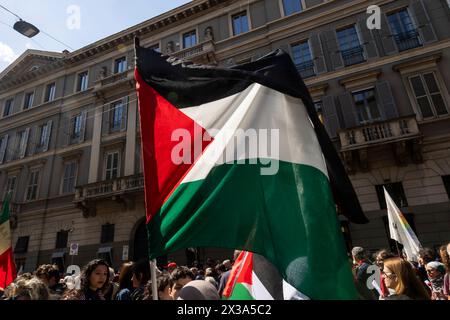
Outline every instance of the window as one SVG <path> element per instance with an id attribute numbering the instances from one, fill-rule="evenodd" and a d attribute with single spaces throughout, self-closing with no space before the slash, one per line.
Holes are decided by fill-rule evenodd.
<path id="1" fill-rule="evenodd" d="M 380 205 L 380 209 L 386 209 L 386 201 L 385 199 L 383 187 L 385 187 L 387 191 L 388 192 L 395 203 L 399 208 L 408 206 L 406 197 L 404 191 L 403 186 L 401 182 L 396 182 L 398 183 L 391 183 L 380 185 L 375 185 L 378 199 Z"/>
<path id="2" fill-rule="evenodd" d="M 238 35 L 245 32 L 249 31 L 249 27 L 247 15 L 246 11 L 245 11 L 238 14 L 232 16 L 233 34 L 234 35 Z"/>
<path id="3" fill-rule="evenodd" d="M 64 230 L 60 230 L 62 231 L 57 232 L 56 240 L 55 249 L 63 249 L 67 248 L 69 231 Z"/>
<path id="4" fill-rule="evenodd" d="M 111 120 L 110 132 L 114 132 L 119 131 L 122 129 L 122 122 L 124 117 L 125 107 L 122 101 L 118 102 L 117 102 L 112 105 Z"/>
<path id="5" fill-rule="evenodd" d="M 161 53 L 161 50 L 159 44 L 155 44 L 157 45 L 153 45 L 148 48 L 151 49 L 159 53 Z"/>
<path id="6" fill-rule="evenodd" d="M 446 189 L 447 194 L 450 200 L 450 175 L 445 175 L 447 176 L 442 176 L 443 181 L 445 189 Z"/>
<path id="7" fill-rule="evenodd" d="M 87 90 L 88 86 L 88 71 L 81 73 L 78 76 L 77 89 L 78 93 L 79 91 L 83 91 Z"/>
<path id="8" fill-rule="evenodd" d="M 293 13 L 302 11 L 302 5 L 301 0 L 283 0 L 283 4 L 284 14 L 286 16 L 293 14 Z"/>
<path id="9" fill-rule="evenodd" d="M 44 102 L 49 102 L 54 100 L 55 98 L 56 88 L 56 84 L 54 83 L 50 83 L 52 84 L 47 85 L 45 93 L 45 98 Z"/>
<path id="10" fill-rule="evenodd" d="M 29 128 L 26 129 L 17 133 L 17 138 L 19 143 L 16 145 L 16 149 L 12 152 L 14 152 L 13 157 L 14 159 L 21 158 L 21 159 L 25 157 L 28 141 L 29 132 Z"/>
<path id="11" fill-rule="evenodd" d="M 76 180 L 77 170 L 77 163 L 76 161 L 72 161 L 65 164 L 64 169 L 63 183 L 62 192 L 63 194 L 72 193 L 75 191 Z"/>
<path id="12" fill-rule="evenodd" d="M 344 61 L 345 66 L 349 66 L 366 61 L 365 60 L 363 48 L 360 43 L 355 25 L 347 28 L 343 29 L 337 31 L 337 36 L 342 57 Z"/>
<path id="13" fill-rule="evenodd" d="M 293 59 L 298 71 L 303 78 L 307 78 L 315 75 L 314 66 L 314 62 L 311 53 L 309 43 L 308 41 L 305 41 L 291 46 L 293 55 Z"/>
<path id="14" fill-rule="evenodd" d="M 15 176 L 8 176 L 8 177 L 5 190 L 5 197 L 7 194 L 11 194 L 13 197 L 16 186 L 17 177 Z"/>
<path id="15" fill-rule="evenodd" d="M 32 171 L 29 178 L 26 195 L 26 201 L 30 201 L 38 199 L 37 198 L 38 189 L 39 175 L 39 171 Z"/>
<path id="16" fill-rule="evenodd" d="M 115 225 L 113 224 L 108 224 L 102 225 L 101 238 L 101 243 L 107 243 L 114 242 L 114 237 Z"/>
<path id="17" fill-rule="evenodd" d="M 82 115 L 81 114 L 72 118 L 71 131 L 71 140 L 72 142 L 76 141 L 80 138 L 81 134 L 82 119 Z"/>
<path id="18" fill-rule="evenodd" d="M 25 253 L 28 251 L 29 237 L 30 236 L 22 236 L 24 237 L 19 237 L 16 243 L 15 250 L 14 248 L 14 253 Z"/>
<path id="19" fill-rule="evenodd" d="M 323 102 L 321 101 L 315 101 L 314 104 L 318 117 L 322 124 L 324 124 L 323 107 Z"/>
<path id="20" fill-rule="evenodd" d="M 419 38 L 419 34 L 412 21 L 406 8 L 402 10 L 388 15 L 388 20 L 392 35 L 398 47 L 399 51 L 411 49 L 422 45 Z"/>
<path id="21" fill-rule="evenodd" d="M 24 110 L 26 110 L 32 107 L 34 98 L 34 92 L 30 92 L 25 94 L 24 106 Z"/>
<path id="22" fill-rule="evenodd" d="M 106 156 L 106 163 L 105 180 L 111 180 L 117 178 L 119 173 L 119 152 L 111 152 L 113 153 L 108 153 Z"/>
<path id="23" fill-rule="evenodd" d="M 126 57 L 122 57 L 116 60 L 115 59 L 114 69 L 114 73 L 121 73 L 126 71 L 127 69 L 127 64 Z"/>
<path id="24" fill-rule="evenodd" d="M 49 128 L 48 124 L 43 124 L 45 125 L 40 126 L 39 132 L 40 130 L 40 135 L 37 148 L 42 148 L 45 146 L 47 137 L 49 133 L 49 131 L 48 133 Z"/>
<path id="25" fill-rule="evenodd" d="M 189 48 L 196 45 L 197 44 L 196 35 L 196 31 L 194 30 L 187 33 L 183 34 L 183 48 Z"/>
<path id="26" fill-rule="evenodd" d="M 13 103 L 14 100 L 13 99 L 9 99 L 5 101 L 3 112 L 3 117 L 5 117 L 11 115 L 12 111 Z"/>
<path id="27" fill-rule="evenodd" d="M 360 124 L 370 123 L 376 120 L 380 120 L 381 116 L 380 112 L 378 108 L 374 88 L 365 90 L 353 93 L 353 97 L 355 104 Z"/>
<path id="28" fill-rule="evenodd" d="M 418 106 L 423 118 L 427 118 L 445 115 L 447 115 L 448 111 L 445 102 L 443 98 L 435 74 L 432 72 L 416 75 L 409 78 L 414 95 Z"/>

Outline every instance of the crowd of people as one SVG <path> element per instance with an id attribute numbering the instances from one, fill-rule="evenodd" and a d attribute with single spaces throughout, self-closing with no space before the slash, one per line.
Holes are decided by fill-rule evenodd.
<path id="1" fill-rule="evenodd" d="M 117 274 L 104 260 L 96 259 L 89 262 L 79 275 L 67 275 L 62 278 L 57 265 L 41 265 L 33 274 L 27 273 L 21 274 L 5 289 L 0 288 L 0 300 L 153 300 L 150 265 L 148 260 L 124 263 Z M 351 249 L 354 280 L 360 299 L 371 300 L 450 300 L 450 244 L 441 247 L 438 254 L 426 247 L 419 252 L 418 262 L 408 261 L 405 256 L 400 257 L 385 249 L 377 251 L 370 260 L 368 252 L 359 246 Z M 228 260 L 221 262 L 208 259 L 206 266 L 195 264 L 191 267 L 179 266 L 174 262 L 167 264 L 161 271 L 157 268 L 157 295 L 159 300 L 220 300 L 232 267 L 232 261 Z M 372 279 L 377 274 L 379 278 Z M 238 252 L 235 252 L 235 260 Z"/>
<path id="2" fill-rule="evenodd" d="M 364 248 L 359 247 L 352 248 L 353 267 L 353 271 L 356 287 L 360 298 L 370 300 L 378 299 L 387 300 L 450 300 L 450 242 L 446 245 L 441 246 L 438 253 L 430 248 L 424 248 L 419 251 L 417 261 L 409 261 L 405 255 L 398 256 L 385 249 L 380 250 L 374 253 L 372 261 Z M 371 279 L 376 273 L 370 271 L 378 268 L 380 279 Z"/>

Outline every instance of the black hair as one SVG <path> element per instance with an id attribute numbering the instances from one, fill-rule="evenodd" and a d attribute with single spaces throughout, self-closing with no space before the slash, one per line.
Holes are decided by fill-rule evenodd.
<path id="1" fill-rule="evenodd" d="M 132 271 L 138 281 L 139 281 L 140 285 L 146 284 L 149 280 L 151 276 L 149 260 L 148 260 L 142 259 L 144 260 L 140 260 L 133 264 Z"/>

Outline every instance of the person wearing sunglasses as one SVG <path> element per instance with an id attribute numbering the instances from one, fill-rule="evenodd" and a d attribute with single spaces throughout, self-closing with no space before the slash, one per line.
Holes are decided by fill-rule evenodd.
<path id="1" fill-rule="evenodd" d="M 445 268 L 444 264 L 436 261 L 432 261 L 434 262 L 429 262 L 426 266 L 426 270 L 430 283 L 430 287 L 432 294 L 432 300 L 447 300 L 447 296 L 444 293 L 444 284 Z"/>
<path id="2" fill-rule="evenodd" d="M 382 273 L 383 280 L 387 288 L 395 290 L 394 294 L 383 299 L 385 300 L 430 300 L 430 297 L 423 283 L 419 280 L 410 263 L 400 258 L 395 257 L 387 259 L 384 261 Z"/>

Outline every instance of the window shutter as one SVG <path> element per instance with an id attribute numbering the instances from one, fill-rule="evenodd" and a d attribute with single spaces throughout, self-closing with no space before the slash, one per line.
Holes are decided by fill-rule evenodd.
<path id="1" fill-rule="evenodd" d="M 40 134 L 39 126 L 35 126 L 34 128 L 33 126 L 31 137 L 31 142 L 30 153 L 28 154 L 32 155 L 38 152 L 39 138 Z"/>
<path id="2" fill-rule="evenodd" d="M 85 141 L 86 126 L 87 116 L 87 110 L 83 110 L 81 114 L 81 128 L 79 140 L 80 143 Z"/>
<path id="3" fill-rule="evenodd" d="M 387 120 L 391 119 L 398 118 L 398 112 L 394 98 L 392 92 L 391 87 L 388 81 L 380 81 L 376 83 L 376 90 L 378 105 L 381 106 L 381 110 L 384 115 L 384 118 Z"/>
<path id="4" fill-rule="evenodd" d="M 42 151 L 44 152 L 48 151 L 49 147 L 49 145 L 51 134 L 52 124 L 52 120 L 49 120 L 46 125 L 47 127 L 46 135 L 45 137 L 43 149 Z"/>
<path id="5" fill-rule="evenodd" d="M 4 161 L 8 143 L 8 134 L 6 134 L 0 141 L 0 164 L 3 164 Z"/>
<path id="6" fill-rule="evenodd" d="M 110 133 L 110 124 L 111 118 L 110 120 L 112 107 L 109 103 L 108 105 L 105 105 L 104 108 L 102 116 L 102 135 L 106 135 Z"/>
<path id="7" fill-rule="evenodd" d="M 323 52 L 319 37 L 316 33 L 310 37 L 311 48 L 317 73 L 318 74 L 320 74 L 326 72 L 327 70 Z"/>
<path id="8" fill-rule="evenodd" d="M 123 108 L 121 123 L 121 131 L 125 131 L 127 128 L 127 119 L 128 109 L 129 97 L 127 96 L 122 100 Z"/>
<path id="9" fill-rule="evenodd" d="M 333 69 L 339 69 L 344 67 L 344 65 L 343 61 L 337 40 L 336 34 L 335 30 L 327 30 L 329 31 L 324 31 L 320 36 L 326 52 L 327 52 L 331 60 L 331 62 Z"/>
<path id="10" fill-rule="evenodd" d="M 21 140 L 20 143 L 20 149 L 19 158 L 22 159 L 25 157 L 26 153 L 26 152 L 28 141 L 29 136 L 30 128 L 26 128 L 24 135 Z"/>
<path id="11" fill-rule="evenodd" d="M 370 59 L 378 57 L 378 52 L 375 40 L 373 36 L 371 31 L 367 27 L 366 19 L 362 19 L 358 21 L 358 26 L 360 33 L 363 46 L 368 59 Z"/>
<path id="12" fill-rule="evenodd" d="M 354 103 L 353 97 L 352 97 L 351 93 L 347 92 L 346 93 L 339 95 L 338 98 L 341 108 L 345 125 L 345 128 L 349 128 L 354 127 L 358 125 L 357 118 L 356 109 Z"/>
<path id="13" fill-rule="evenodd" d="M 419 0 L 412 2 L 411 7 L 414 14 L 418 29 L 422 39 L 425 44 L 431 42 L 436 41 L 437 37 L 425 6 L 422 0 Z"/>
<path id="14" fill-rule="evenodd" d="M 380 29 L 381 36 L 381 40 L 383 47 L 384 52 L 386 55 L 390 55 L 398 52 L 397 46 L 394 39 L 393 35 L 387 20 L 387 17 L 382 12 L 381 17 L 381 31 Z"/>
<path id="15" fill-rule="evenodd" d="M 323 104 L 323 109 L 324 121 L 325 127 L 330 137 L 333 138 L 337 136 L 337 131 L 340 127 L 339 119 L 338 116 L 336 106 L 334 99 L 334 96 L 324 96 L 322 100 Z"/>
<path id="16" fill-rule="evenodd" d="M 18 137 L 17 132 L 12 138 L 10 143 L 6 150 L 6 162 L 12 161 L 15 158 L 16 154 L 17 147 L 18 141 Z"/>

